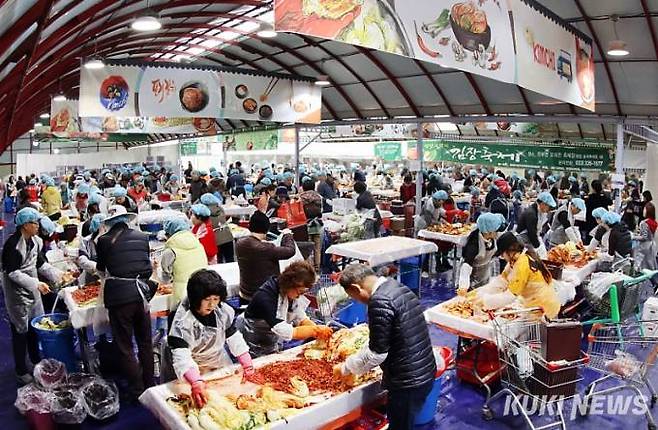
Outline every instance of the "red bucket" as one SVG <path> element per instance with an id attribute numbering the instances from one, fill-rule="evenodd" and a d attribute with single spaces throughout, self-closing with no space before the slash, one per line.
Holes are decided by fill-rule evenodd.
<path id="1" fill-rule="evenodd" d="M 382 220 L 382 224 L 383 226 L 386 230 L 390 230 L 391 224 L 391 218 L 383 218 Z"/>
<path id="2" fill-rule="evenodd" d="M 56 430 L 55 424 L 50 413 L 39 413 L 32 410 L 26 411 L 26 417 L 28 425 L 31 430 Z"/>

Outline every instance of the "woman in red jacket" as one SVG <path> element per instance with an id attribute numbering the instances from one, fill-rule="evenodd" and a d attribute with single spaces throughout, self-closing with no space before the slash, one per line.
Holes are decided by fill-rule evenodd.
<path id="1" fill-rule="evenodd" d="M 218 251 L 211 219 L 211 213 L 208 207 L 202 204 L 196 204 L 191 206 L 192 215 L 191 219 L 193 224 L 192 232 L 198 239 L 204 248 L 209 265 L 217 264 L 217 255 Z"/>

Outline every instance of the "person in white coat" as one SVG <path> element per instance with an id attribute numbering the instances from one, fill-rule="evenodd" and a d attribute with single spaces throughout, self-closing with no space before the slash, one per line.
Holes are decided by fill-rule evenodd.
<path id="1" fill-rule="evenodd" d="M 2 253 L 3 280 L 2 284 L 4 295 L 5 304 L 9 318 L 16 375 L 19 383 L 24 384 L 30 383 L 33 379 L 26 364 L 25 358 L 26 352 L 34 365 L 40 360 L 38 344 L 35 331 L 30 327 L 30 319 L 44 314 L 44 310 L 41 295 L 50 293 L 50 288 L 47 283 L 39 281 L 39 274 L 54 283 L 64 281 L 64 272 L 53 267 L 46 260 L 43 251 L 43 241 L 38 237 L 41 215 L 34 208 L 23 208 L 17 213 L 15 221 L 18 230 L 6 240 Z"/>
<path id="2" fill-rule="evenodd" d="M 489 280 L 491 275 L 490 264 L 494 258 L 496 251 L 496 240 L 499 234 L 499 230 L 505 223 L 505 218 L 502 214 L 483 213 L 477 220 L 477 228 L 470 233 L 465 246 L 462 251 L 462 260 L 459 274 L 458 289 L 458 294 L 463 295 L 470 289 L 479 287 L 486 284 Z"/>
<path id="3" fill-rule="evenodd" d="M 656 255 L 658 251 L 658 247 L 656 244 L 655 235 L 658 228 L 658 224 L 655 218 L 655 206 L 650 201 L 644 205 L 644 219 L 640 222 L 639 229 L 639 233 L 632 235 L 633 239 L 637 241 L 638 245 L 634 249 L 634 259 L 636 270 L 644 269 L 653 270 L 657 269 Z"/>
<path id="4" fill-rule="evenodd" d="M 189 278 L 187 286 L 187 298 L 182 301 L 175 313 L 168 335 L 167 344 L 171 352 L 171 364 L 178 380 L 187 382 L 190 386 L 195 405 L 200 409 L 208 402 L 208 396 L 202 374 L 227 366 L 233 365 L 225 346 L 240 364 L 247 379 L 253 375 L 254 371 L 248 345 L 234 323 L 235 313 L 232 307 L 225 303 L 227 296 L 226 282 L 216 272 L 206 269 L 199 269 Z"/>
<path id="5" fill-rule="evenodd" d="M 600 245 L 602 253 L 606 253 L 608 248 L 608 243 L 610 231 L 605 228 L 602 221 L 603 217 L 608 211 L 601 207 L 592 210 L 592 216 L 598 225 L 590 232 L 590 236 L 593 236 L 589 244 L 586 248 L 587 251 L 590 252 L 594 250 Z"/>

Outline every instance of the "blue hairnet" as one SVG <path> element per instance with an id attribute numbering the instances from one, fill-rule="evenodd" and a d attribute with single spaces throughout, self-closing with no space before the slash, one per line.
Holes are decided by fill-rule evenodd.
<path id="1" fill-rule="evenodd" d="M 103 221 L 107 226 L 111 227 L 115 225 L 120 223 L 124 223 L 128 224 L 129 223 L 129 219 L 128 215 L 122 215 L 110 219 L 106 219 Z"/>
<path id="2" fill-rule="evenodd" d="M 44 182 L 50 177 L 46 174 L 41 174 L 39 178 L 41 182 Z"/>
<path id="3" fill-rule="evenodd" d="M 431 180 L 440 178 L 439 177 L 439 175 L 435 173 L 431 173 L 429 176 L 430 181 Z"/>
<path id="4" fill-rule="evenodd" d="M 102 194 L 102 192 L 96 185 L 92 185 L 90 188 L 90 193 L 93 194 Z"/>
<path id="5" fill-rule="evenodd" d="M 200 196 L 200 202 L 204 205 L 220 205 L 220 201 L 217 197 L 210 193 L 206 193 Z"/>
<path id="6" fill-rule="evenodd" d="M 527 180 L 524 178 L 520 178 L 519 181 L 519 183 L 523 185 L 527 184 Z"/>
<path id="7" fill-rule="evenodd" d="M 268 169 L 264 171 L 264 173 L 265 177 L 269 179 L 273 179 L 274 177 L 274 176 L 273 172 L 269 169 Z"/>
<path id="8" fill-rule="evenodd" d="M 239 174 L 239 170 L 237 169 L 231 169 L 229 173 L 229 177 L 230 176 L 238 175 Z"/>
<path id="9" fill-rule="evenodd" d="M 83 176 L 85 179 L 89 179 L 91 177 L 91 173 L 87 171 L 86 170 L 83 174 Z"/>
<path id="10" fill-rule="evenodd" d="M 515 199 L 521 200 L 523 196 L 523 194 L 520 190 L 516 190 L 512 193 L 512 197 Z"/>
<path id="11" fill-rule="evenodd" d="M 220 177 L 220 173 L 217 171 L 214 171 L 210 172 L 211 179 L 212 178 L 218 178 Z"/>
<path id="12" fill-rule="evenodd" d="M 529 169 L 528 171 L 528 175 L 532 177 L 533 176 L 534 176 L 536 172 L 535 171 L 534 169 Z"/>
<path id="13" fill-rule="evenodd" d="M 547 179 L 546 177 L 546 182 L 550 184 L 555 184 L 557 180 L 556 179 L 555 177 L 551 175 Z"/>
<path id="14" fill-rule="evenodd" d="M 518 178 L 518 176 L 516 172 L 514 172 L 511 174 L 511 178 L 514 180 L 517 180 Z"/>
<path id="15" fill-rule="evenodd" d="M 218 170 L 214 167 L 210 167 L 209 170 L 210 173 L 215 172 Z"/>
<path id="16" fill-rule="evenodd" d="M 472 186 L 470 189 L 470 194 L 473 196 L 479 196 L 480 194 L 480 189 L 478 187 Z"/>
<path id="17" fill-rule="evenodd" d="M 30 179 L 29 181 L 29 185 L 36 185 L 37 182 L 36 179 L 32 178 L 34 179 Z"/>
<path id="18" fill-rule="evenodd" d="M 477 226 L 481 233 L 488 233 L 497 231 L 501 227 L 505 221 L 505 217 L 502 214 L 484 213 L 478 217 L 477 222 Z"/>
<path id="19" fill-rule="evenodd" d="M 80 184 L 77 189 L 77 194 L 90 194 L 90 188 L 88 185 L 84 184 Z"/>
<path id="20" fill-rule="evenodd" d="M 571 182 L 577 182 L 577 178 L 573 176 L 571 176 L 567 179 Z"/>
<path id="21" fill-rule="evenodd" d="M 47 217 L 41 217 L 39 221 L 41 229 L 44 231 L 47 236 L 51 236 L 56 230 L 57 227 L 53 221 Z"/>
<path id="22" fill-rule="evenodd" d="M 248 183 L 244 185 L 245 192 L 249 193 L 253 193 L 254 185 L 250 183 Z"/>
<path id="23" fill-rule="evenodd" d="M 266 177 L 262 179 L 260 183 L 263 185 L 268 186 L 272 184 L 272 181 L 267 177 Z"/>
<path id="24" fill-rule="evenodd" d="M 583 199 L 579 198 L 573 198 L 571 202 L 573 206 L 577 207 L 580 211 L 586 211 L 586 207 L 585 202 Z"/>
<path id="25" fill-rule="evenodd" d="M 432 198 L 435 200 L 447 200 L 449 196 L 445 190 L 439 190 L 432 194 Z"/>
<path id="26" fill-rule="evenodd" d="M 90 206 L 94 204 L 98 204 L 102 201 L 101 200 L 99 195 L 95 193 L 91 193 L 88 198 L 87 203 L 88 206 Z"/>
<path id="27" fill-rule="evenodd" d="M 487 175 L 487 179 L 490 181 L 493 181 L 496 175 L 492 173 Z"/>
<path id="28" fill-rule="evenodd" d="M 482 168 L 480 171 L 482 175 L 488 175 L 489 172 L 488 171 L 486 168 Z"/>
<path id="29" fill-rule="evenodd" d="M 280 182 L 284 180 L 284 178 L 283 174 L 277 174 L 275 178 L 276 181 L 279 182 Z"/>
<path id="30" fill-rule="evenodd" d="M 546 204 L 552 208 L 556 208 L 557 204 L 553 196 L 548 192 L 541 192 L 537 198 L 537 202 L 542 202 Z"/>
<path id="31" fill-rule="evenodd" d="M 106 168 L 107 169 L 102 169 L 101 174 L 104 175 L 111 172 L 110 171 L 110 170 Z"/>
<path id="32" fill-rule="evenodd" d="M 94 233 L 98 231 L 101 225 L 104 221 L 106 219 L 106 215 L 104 214 L 96 214 L 91 218 L 89 229 L 91 233 Z"/>
<path id="33" fill-rule="evenodd" d="M 120 186 L 115 186 L 112 192 L 112 196 L 116 198 L 119 197 L 125 197 L 127 194 L 127 190 L 124 188 Z"/>
<path id="34" fill-rule="evenodd" d="M 608 212 L 605 208 L 601 207 L 597 208 L 595 208 L 592 212 L 592 216 L 595 218 L 602 219 L 604 215 Z"/>
<path id="35" fill-rule="evenodd" d="M 40 213 L 35 209 L 30 207 L 26 207 L 18 211 L 17 215 L 16 213 L 15 223 L 17 226 L 21 226 L 27 223 L 38 222 L 41 217 Z"/>
<path id="36" fill-rule="evenodd" d="M 45 185 L 48 187 L 52 187 L 55 186 L 55 182 L 53 178 L 47 178 L 45 181 Z"/>
<path id="37" fill-rule="evenodd" d="M 286 179 L 290 179 L 294 178 L 294 174 L 293 173 L 288 171 L 289 172 L 284 172 L 283 175 L 284 180 Z"/>
<path id="38" fill-rule="evenodd" d="M 202 204 L 196 204 L 191 206 L 191 210 L 194 215 L 204 217 L 210 217 L 211 213 L 209 208 L 206 206 Z"/>
<path id="39" fill-rule="evenodd" d="M 612 225 L 617 223 L 621 221 L 621 217 L 618 213 L 610 212 L 609 211 L 601 217 L 604 223 L 608 225 Z"/>
<path id="40" fill-rule="evenodd" d="M 303 183 L 309 182 L 313 180 L 312 178 L 308 176 L 304 176 L 301 181 Z"/>
<path id="41" fill-rule="evenodd" d="M 189 230 L 190 226 L 186 219 L 178 217 L 174 217 L 176 218 L 167 219 L 164 223 L 163 227 L 165 232 L 167 236 L 172 236 L 177 232 Z"/>
<path id="42" fill-rule="evenodd" d="M 471 169 L 469 172 L 469 175 L 473 177 L 477 176 L 477 171 L 475 169 Z"/>
<path id="43" fill-rule="evenodd" d="M 204 170 L 200 170 L 199 173 L 200 176 L 207 176 L 208 174 L 208 172 Z"/>
<path id="44" fill-rule="evenodd" d="M 170 181 L 178 181 L 179 179 L 180 178 L 176 175 L 171 175 L 170 177 Z"/>
<path id="45" fill-rule="evenodd" d="M 489 191 L 494 190 L 499 190 L 499 188 L 495 183 L 494 185 L 493 183 L 489 185 Z"/>

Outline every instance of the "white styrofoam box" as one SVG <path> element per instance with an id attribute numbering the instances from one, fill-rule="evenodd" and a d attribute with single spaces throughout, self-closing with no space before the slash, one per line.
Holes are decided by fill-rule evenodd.
<path id="1" fill-rule="evenodd" d="M 341 198 L 337 198 L 332 200 L 332 208 L 334 213 L 342 215 L 345 215 L 353 213 L 356 211 L 356 201 L 353 199 Z"/>
<path id="2" fill-rule="evenodd" d="M 645 336 L 653 337 L 658 336 L 658 297 L 651 297 L 644 303 L 643 307 L 642 318 Z"/>

